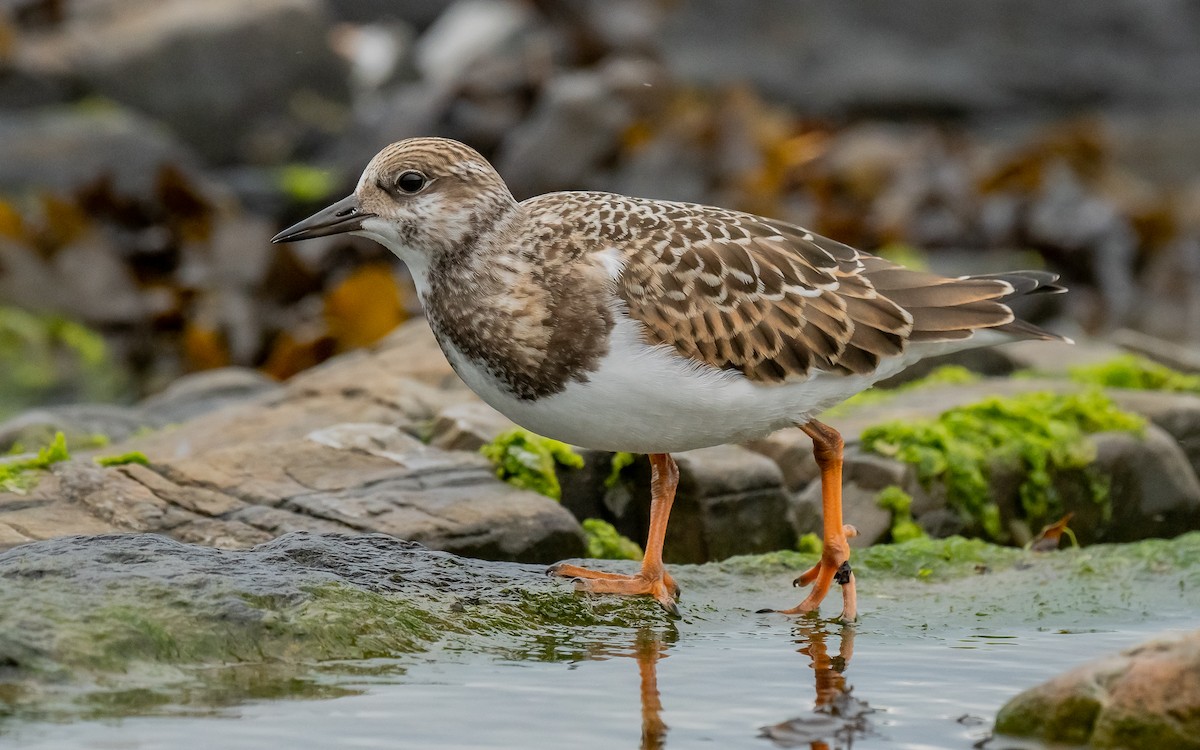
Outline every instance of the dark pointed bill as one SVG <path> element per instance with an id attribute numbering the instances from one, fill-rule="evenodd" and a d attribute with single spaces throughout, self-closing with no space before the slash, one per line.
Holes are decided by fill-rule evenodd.
<path id="1" fill-rule="evenodd" d="M 375 214 L 362 211 L 357 196 L 353 194 L 282 231 L 272 239 L 272 243 L 290 242 L 354 231 L 360 229 L 364 219 L 375 216 Z"/>

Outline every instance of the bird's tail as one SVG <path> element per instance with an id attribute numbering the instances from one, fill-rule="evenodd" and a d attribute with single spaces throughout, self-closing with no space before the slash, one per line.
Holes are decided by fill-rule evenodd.
<path id="1" fill-rule="evenodd" d="M 1022 270 L 997 273 L 966 276 L 961 278 L 975 280 L 993 280 L 1006 282 L 1012 287 L 1012 291 L 996 300 L 1004 302 L 1026 296 L 1066 293 L 1067 288 L 1058 283 L 1059 275 L 1053 272 L 1036 270 Z M 1014 319 L 1010 322 L 999 326 L 995 326 L 994 330 L 1001 331 L 1020 338 L 1072 342 L 1069 338 L 1052 333 L 1024 320 Z"/>

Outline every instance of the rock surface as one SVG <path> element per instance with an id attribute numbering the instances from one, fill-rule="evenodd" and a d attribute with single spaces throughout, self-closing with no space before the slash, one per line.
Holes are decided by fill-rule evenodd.
<path id="1" fill-rule="evenodd" d="M 278 385 L 242 368 L 219 370 L 183 379 L 164 392 L 134 407 L 67 407 L 26 413 L 0 426 L 0 449 L 16 441 L 35 447 L 61 429 L 79 446 L 98 432 L 118 440 L 114 445 L 82 453 L 81 460 L 59 464 L 26 494 L 0 492 L 0 547 L 66 534 L 127 530 L 163 532 L 179 539 L 231 547 L 251 546 L 291 530 L 383 532 L 463 554 L 546 562 L 583 553 L 579 520 L 601 517 L 637 543 L 645 542 L 649 509 L 649 468 L 642 457 L 612 480 L 612 454 L 584 450 L 585 468 L 560 471 L 563 503 L 511 487 L 495 478 L 477 449 L 513 424 L 476 398 L 453 373 L 423 320 L 413 320 L 370 349 L 352 351 Z M 745 447 L 725 446 L 680 454 L 681 482 L 665 549 L 671 562 L 698 562 L 792 547 L 800 534 L 821 531 L 820 489 L 810 440 L 798 430 L 785 430 Z M 1098 435 L 1094 474 L 1111 485 L 1111 514 L 1091 500 L 1092 477 L 1078 472 L 1055 479 L 1065 510 L 1076 512 L 1072 527 L 1084 543 L 1171 536 L 1200 526 L 1200 483 L 1195 476 L 1196 446 L 1200 444 L 1200 397 L 1188 394 L 1110 391 L 1115 401 L 1152 422 L 1146 437 Z M 1062 379 L 989 379 L 980 382 L 906 391 L 826 419 L 847 438 L 844 520 L 860 529 L 856 547 L 887 539 L 892 519 L 877 503 L 879 492 L 894 483 L 913 496 L 913 519 L 934 536 L 980 532 L 947 505 L 940 488 L 921 488 L 910 468 L 891 459 L 861 453 L 855 446 L 862 429 L 886 420 L 933 417 L 945 409 L 995 395 L 1081 388 Z M 1004 525 L 1020 544 L 1040 530 L 1025 522 L 1018 494 L 1019 478 L 1001 475 L 992 484 Z M 151 465 L 100 469 L 88 459 L 132 451 L 144 452 Z"/>
<path id="2" fill-rule="evenodd" d="M 1158 640 L 1088 664 L 1024 692 L 1008 702 L 997 716 L 995 728 L 999 734 L 1036 738 L 1046 742 L 1130 750 L 1169 748 L 1188 750 L 1200 749 L 1200 631 L 1177 638 Z"/>
<path id="3" fill-rule="evenodd" d="M 90 463 L 90 456 L 57 465 L 28 493 L 0 492 L 0 547 L 67 534 L 135 531 L 167 533 L 178 539 L 224 547 L 247 547 L 293 530 L 381 532 L 463 554 L 499 559 L 550 562 L 582 554 L 585 542 L 577 520 L 554 500 L 502 483 L 479 453 L 427 447 L 403 429 L 419 433 L 446 405 L 464 401 L 470 395 L 460 383 L 445 390 L 430 385 L 454 377 L 423 322 L 399 332 L 373 351 L 360 351 L 310 371 L 280 387 L 235 370 L 195 377 L 121 416 L 157 427 L 171 418 L 201 413 L 191 420 L 99 450 L 101 456 L 140 450 L 150 463 L 101 468 Z M 10 433 L 22 428 L 89 430 L 92 423 L 68 412 L 57 418 L 10 422 Z M 118 424 L 127 436 L 134 428 Z"/>
<path id="4" fill-rule="evenodd" d="M 781 471 L 772 460 L 740 446 L 725 445 L 673 454 L 679 468 L 680 477 L 666 537 L 663 559 L 672 563 L 697 563 L 794 547 L 797 536 L 788 518 L 789 494 L 784 486 Z M 650 467 L 647 459 L 639 456 L 634 464 L 621 472 L 619 482 L 609 484 L 609 455 L 590 451 L 584 454 L 594 468 L 587 466 L 564 487 L 564 504 L 578 514 L 594 515 L 610 521 L 624 535 L 641 544 L 647 537 L 650 507 Z"/>
<path id="5" fill-rule="evenodd" d="M 229 551 L 184 544 L 155 534 L 72 537 L 25 545 L 0 555 L 0 720 L 14 713 L 50 716 L 78 714 L 87 704 L 75 704 L 82 693 L 116 698 L 140 689 L 160 692 L 198 691 L 198 702 L 219 701 L 238 671 L 286 693 L 316 677 L 322 661 L 400 656 L 429 648 L 432 643 L 462 639 L 481 652 L 501 648 L 512 659 L 511 637 L 528 631 L 557 632 L 564 641 L 577 626 L 642 626 L 662 622 L 665 616 L 652 601 L 628 599 L 585 600 L 576 597 L 568 583 L 546 577 L 541 567 L 493 563 L 453 556 L 379 534 L 349 536 L 292 533 L 250 550 Z M 319 681 L 299 691 L 313 696 L 338 694 L 320 689 Z"/>
<path id="6" fill-rule="evenodd" d="M 499 660 L 509 670 L 540 661 L 571 663 L 630 655 L 630 641 L 661 633 L 674 666 L 697 656 L 694 648 L 672 648 L 713 638 L 719 643 L 696 664 L 697 679 L 710 680 L 715 657 L 721 665 L 747 647 L 769 659 L 796 659 L 795 649 L 818 659 L 822 635 L 837 630 L 827 621 L 752 613 L 764 605 L 793 604 L 789 581 L 816 556 L 790 552 L 739 558 L 716 564 L 672 568 L 685 593 L 682 619 L 670 620 L 650 599 L 579 595 L 567 581 L 547 578 L 540 566 L 478 561 L 429 550 L 382 535 L 291 533 L 249 550 L 220 550 L 145 534 L 69 537 L 27 544 L 0 554 L 0 733 L 33 721 L 154 715 L 161 720 L 268 699 L 333 697 L 391 680 L 419 663 L 459 671 L 444 684 L 469 681 Z M 1040 554 L 960 539 L 880 545 L 855 554 L 863 624 L 842 629 L 857 633 L 860 646 L 892 652 L 909 644 L 955 661 L 962 648 L 991 632 L 1022 636 L 990 655 L 1006 662 L 990 692 L 1020 689 L 1009 662 L 1026 647 L 1025 634 L 1040 647 L 1095 636 L 1094 628 L 1146 628 L 1145 613 L 1152 610 L 1169 626 L 1188 620 L 1200 602 L 1193 582 L 1200 553 L 1200 533 L 1173 539 Z M 872 692 L 892 669 L 912 669 L 905 658 L 857 660 L 845 649 L 836 670 L 867 684 L 855 695 L 887 710 L 891 691 Z M 792 686 L 804 683 L 802 662 L 788 662 L 784 678 Z M 664 703 L 677 711 L 690 708 L 672 697 L 672 681 L 664 681 Z M 980 649 L 967 665 L 974 681 L 990 649 Z M 637 563 L 602 563 L 606 570 L 628 572 Z M 795 696 L 780 704 L 795 717 Z M 767 682 L 759 689 L 777 692 L 777 683 Z M 1047 634 L 1062 627 L 1075 635 Z"/>

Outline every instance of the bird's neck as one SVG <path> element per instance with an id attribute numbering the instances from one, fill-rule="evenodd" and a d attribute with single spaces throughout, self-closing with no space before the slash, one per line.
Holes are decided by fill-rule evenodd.
<path id="1" fill-rule="evenodd" d="M 427 304 L 436 304 L 439 298 L 486 304 L 509 293 L 514 285 L 531 271 L 532 256 L 522 252 L 524 245 L 516 240 L 527 228 L 528 216 L 515 204 L 510 208 L 473 221 L 471 231 L 466 232 L 456 243 L 438 249 L 428 256 L 425 296 L 430 298 Z"/>

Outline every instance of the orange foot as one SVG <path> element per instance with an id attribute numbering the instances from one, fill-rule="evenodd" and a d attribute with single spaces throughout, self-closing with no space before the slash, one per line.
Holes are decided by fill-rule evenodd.
<path id="1" fill-rule="evenodd" d="M 550 575 L 575 579 L 577 589 L 593 593 L 606 593 L 626 595 L 650 595 L 670 614 L 677 617 L 679 612 L 676 602 L 680 594 L 680 588 L 666 571 L 661 568 L 656 572 L 644 570 L 634 575 L 624 575 L 594 570 L 564 563 L 559 563 L 549 567 L 546 572 Z"/>
<path id="2" fill-rule="evenodd" d="M 857 535 L 857 531 L 852 525 L 843 525 L 841 536 L 826 540 L 821 557 L 818 563 L 795 579 L 792 584 L 797 587 L 804 587 L 815 583 L 808 596 L 797 606 L 786 610 L 774 610 L 784 614 L 803 614 L 817 610 L 834 582 L 842 585 L 843 599 L 843 610 L 839 619 L 845 622 L 853 622 L 857 617 L 857 607 L 855 581 L 849 562 L 849 547 L 847 539 Z"/>

